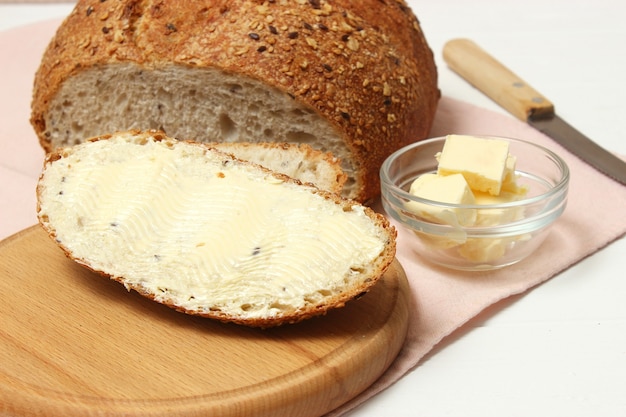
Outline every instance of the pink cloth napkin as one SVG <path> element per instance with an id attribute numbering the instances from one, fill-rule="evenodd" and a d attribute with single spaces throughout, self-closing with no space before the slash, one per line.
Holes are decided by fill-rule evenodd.
<path id="1" fill-rule="evenodd" d="M 455 272 L 427 265 L 414 254 L 409 234 L 398 225 L 398 258 L 406 272 L 411 286 L 413 307 L 411 313 L 408 336 L 399 356 L 386 373 L 371 387 L 359 396 L 330 414 L 334 416 L 341 415 L 392 384 L 408 372 L 415 370 L 421 359 L 439 343 L 489 306 L 497 310 L 499 301 L 532 288 L 613 241 L 626 233 L 626 188 L 600 174 L 540 133 L 513 118 L 444 97 L 441 101 L 431 136 L 440 136 L 451 133 L 495 135 L 525 139 L 552 149 L 565 159 L 572 171 L 568 205 L 564 214 L 557 222 L 541 248 L 530 259 L 499 271 L 476 273 Z M 43 159 L 43 153 L 29 124 L 31 90 L 33 77 L 43 51 L 60 21 L 56 20 L 0 33 L 0 89 L 3 93 L 0 99 L 0 233 L 0 240 L 36 223 L 35 209 L 36 201 L 34 190 Z"/>

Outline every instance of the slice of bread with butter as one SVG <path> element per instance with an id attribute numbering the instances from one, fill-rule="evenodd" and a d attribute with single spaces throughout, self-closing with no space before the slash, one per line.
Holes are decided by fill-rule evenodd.
<path id="1" fill-rule="evenodd" d="M 47 155 L 37 189 L 39 222 L 71 259 L 122 284 L 127 288 L 182 312 L 257 327 L 267 327 L 297 322 L 342 306 L 374 285 L 394 259 L 396 231 L 383 216 L 356 202 L 199 143 L 174 140 L 157 131 L 129 131 L 93 138 L 81 144 L 57 150 Z"/>

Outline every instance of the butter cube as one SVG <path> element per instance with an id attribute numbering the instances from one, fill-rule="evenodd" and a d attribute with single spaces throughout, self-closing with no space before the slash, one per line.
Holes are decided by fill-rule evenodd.
<path id="1" fill-rule="evenodd" d="M 507 162 L 509 155 L 509 144 L 506 140 L 482 138 L 462 135 L 448 135 L 441 153 L 439 157 L 438 174 L 443 175 L 462 174 L 472 190 L 487 192 L 493 195 L 499 195 L 507 170 Z"/>
<path id="2" fill-rule="evenodd" d="M 511 238 L 494 238 L 492 239 L 468 239 L 466 243 L 459 248 L 459 254 L 463 257 L 474 262 L 487 263 L 495 261 L 505 255 L 508 246 L 511 241 Z"/>
<path id="3" fill-rule="evenodd" d="M 477 226 L 493 226 L 512 222 L 523 218 L 524 212 L 523 207 L 505 207 L 497 209 L 493 208 L 478 209 L 475 224 Z M 516 201 L 520 199 L 520 195 L 514 193 L 502 191 L 499 196 L 493 196 L 489 193 L 475 192 L 475 200 L 477 205 L 490 205 L 501 204 Z"/>
<path id="4" fill-rule="evenodd" d="M 470 238 L 462 245 L 458 246 L 458 253 L 463 257 L 473 262 L 485 263 L 486 264 L 496 261 L 506 255 L 507 251 L 516 245 L 522 244 L 530 239 L 531 235 L 525 233 L 519 235 L 500 238 L 484 239 Z"/>
<path id="5" fill-rule="evenodd" d="M 442 176 L 435 174 L 424 174 L 415 179 L 411 185 L 409 192 L 414 196 L 438 202 L 452 204 L 475 204 L 474 196 L 465 179 L 461 174 Z M 408 210 L 421 217 L 434 222 L 453 225 L 471 226 L 474 222 L 476 217 L 476 209 L 449 208 L 439 207 L 435 205 L 429 205 L 414 201 L 410 201 L 405 205 Z"/>
<path id="6" fill-rule="evenodd" d="M 443 235 L 436 235 L 415 230 L 414 232 L 420 239 L 422 243 L 430 248 L 441 250 L 445 250 L 460 246 L 467 241 L 467 233 L 461 229 L 456 229 L 449 234 Z"/>
<path id="7" fill-rule="evenodd" d="M 519 197 L 523 196 L 527 193 L 527 188 L 523 186 L 518 185 L 517 181 L 520 176 L 515 173 L 516 167 L 516 156 L 509 155 L 507 159 L 506 164 L 505 173 L 501 188 L 501 193 L 507 192 L 508 193 L 514 194 Z"/>

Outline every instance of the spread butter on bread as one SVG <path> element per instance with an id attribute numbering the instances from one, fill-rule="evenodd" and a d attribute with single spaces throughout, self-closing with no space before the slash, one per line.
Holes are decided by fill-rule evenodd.
<path id="1" fill-rule="evenodd" d="M 325 313 L 368 291 L 384 273 L 394 258 L 396 231 L 382 215 L 359 203 L 235 157 L 204 144 L 173 139 L 158 131 L 125 131 L 93 138 L 71 147 L 59 148 L 47 155 L 37 188 L 39 222 L 70 259 L 94 271 L 98 272 L 151 299 L 185 313 L 256 327 L 267 327 L 296 322 Z"/>

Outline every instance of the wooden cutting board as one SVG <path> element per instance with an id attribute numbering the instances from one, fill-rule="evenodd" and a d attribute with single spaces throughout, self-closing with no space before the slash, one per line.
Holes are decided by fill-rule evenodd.
<path id="1" fill-rule="evenodd" d="M 69 260 L 39 226 L 34 226 L 0 242 L 0 415 L 33 416 L 236 416 L 318 416 L 330 411 L 354 397 L 373 383 L 390 365 L 398 353 L 406 336 L 409 302 L 408 282 L 397 259 L 368 294 L 327 315 L 298 324 L 263 330 L 216 322 L 179 313 L 126 290 L 123 286 L 89 271 Z"/>

